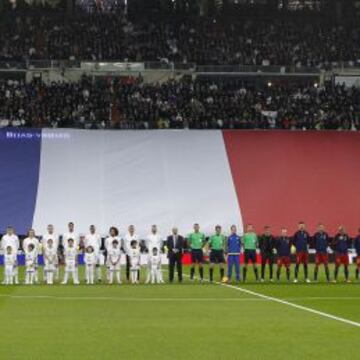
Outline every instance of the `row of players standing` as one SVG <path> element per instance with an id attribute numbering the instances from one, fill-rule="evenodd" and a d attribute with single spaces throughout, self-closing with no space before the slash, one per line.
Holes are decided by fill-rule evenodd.
<path id="1" fill-rule="evenodd" d="M 294 282 L 297 284 L 300 266 L 303 265 L 305 281 L 310 282 L 308 269 L 309 257 L 309 249 L 312 248 L 315 250 L 314 282 L 318 280 L 319 267 L 323 264 L 327 281 L 330 282 L 329 258 L 329 254 L 335 253 L 335 264 L 333 281 L 337 282 L 340 265 L 344 267 L 345 282 L 350 282 L 349 277 L 349 251 L 354 247 L 356 254 L 356 265 L 355 276 L 357 280 L 359 279 L 360 265 L 360 227 L 358 231 L 358 236 L 353 239 L 346 233 L 344 226 L 339 226 L 337 234 L 332 238 L 327 233 L 323 224 L 319 223 L 317 227 L 317 231 L 312 236 L 307 232 L 305 222 L 298 222 L 298 229 L 293 236 L 289 236 L 287 228 L 282 227 L 278 237 L 273 236 L 269 226 L 265 226 L 263 234 L 258 237 L 255 232 L 251 224 L 247 225 L 246 230 L 242 238 L 242 242 L 244 250 L 244 257 L 243 280 L 246 281 L 247 270 L 247 266 L 250 261 L 253 265 L 256 280 L 259 279 L 256 263 L 256 254 L 258 251 L 261 255 L 261 281 L 264 281 L 266 264 L 269 266 L 269 275 L 270 281 L 273 281 L 273 267 L 276 262 L 277 267 L 276 272 L 276 279 L 280 280 L 281 268 L 285 267 L 287 280 L 290 281 L 291 254 L 295 254 L 295 259 Z"/>
<path id="2" fill-rule="evenodd" d="M 47 231 L 39 240 L 35 235 L 35 231 L 30 229 L 27 236 L 22 242 L 21 247 L 25 254 L 25 283 L 38 282 L 38 256 L 42 254 L 44 258 L 44 280 L 50 284 L 59 279 L 59 266 L 63 260 L 65 264 L 65 273 L 63 283 L 66 284 L 72 275 L 74 284 L 79 284 L 78 265 L 78 254 L 84 252 L 85 271 L 87 283 L 94 283 L 94 272 L 98 281 L 102 281 L 101 255 L 105 255 L 105 262 L 107 270 L 107 279 L 111 284 L 115 276 L 118 283 L 121 283 L 121 255 L 126 254 L 126 276 L 128 281 L 131 277 L 133 283 L 138 283 L 140 275 L 140 255 L 142 250 L 148 252 L 148 269 L 146 282 L 154 282 L 163 283 L 161 268 L 161 238 L 155 225 L 152 226 L 151 233 L 144 242 L 140 241 L 133 225 L 129 226 L 128 231 L 124 238 L 120 239 L 117 227 L 111 227 L 105 240 L 104 244 L 94 225 L 90 226 L 88 234 L 82 238 L 75 231 L 74 223 L 70 222 L 68 226 L 68 232 L 64 233 L 61 238 L 55 232 L 54 225 L 48 225 Z M 5 276 L 4 283 L 19 283 L 17 260 L 17 253 L 20 248 L 19 238 L 15 233 L 14 228 L 10 226 L 6 229 L 6 234 L 2 237 L 0 247 L 4 250 Z"/>
<path id="3" fill-rule="evenodd" d="M 266 226 L 262 235 L 258 237 L 251 224 L 247 225 L 245 234 L 240 237 L 235 226 L 231 227 L 229 236 L 225 237 L 222 233 L 221 226 L 217 225 L 214 234 L 207 239 L 204 233 L 200 232 L 200 224 L 194 224 L 194 231 L 185 238 L 178 234 L 177 228 L 173 228 L 165 243 L 158 233 L 156 225 L 152 226 L 150 233 L 145 241 L 140 241 L 133 225 L 129 226 L 128 232 L 123 239 L 119 239 L 119 233 L 116 227 L 110 227 L 109 235 L 105 240 L 104 246 L 107 259 L 111 259 L 111 252 L 122 252 L 126 254 L 126 276 L 129 281 L 131 267 L 136 271 L 133 281 L 139 281 L 139 266 L 132 266 L 132 259 L 138 258 L 139 252 L 146 252 L 159 258 L 161 252 L 166 248 L 169 260 L 169 280 L 173 282 L 175 266 L 177 270 L 179 281 L 182 281 L 182 253 L 188 248 L 191 252 L 191 267 L 190 278 L 194 280 L 195 266 L 198 264 L 200 279 L 203 279 L 204 248 L 208 247 L 210 251 L 210 281 L 213 281 L 214 264 L 219 264 L 220 270 L 220 279 L 224 278 L 225 254 L 228 262 L 227 277 L 231 281 L 233 267 L 235 267 L 236 280 L 240 281 L 239 255 L 243 250 L 244 254 L 243 281 L 246 281 L 248 263 L 252 263 L 256 279 L 259 279 L 256 257 L 257 252 L 261 252 L 261 281 L 264 281 L 266 264 L 268 263 L 269 269 L 270 281 L 273 281 L 273 264 L 277 264 L 276 278 L 280 279 L 281 268 L 285 266 L 287 279 L 290 280 L 290 257 L 292 253 L 296 254 L 295 276 L 294 281 L 298 281 L 299 266 L 303 263 L 305 279 L 309 283 L 308 268 L 308 251 L 310 246 L 316 250 L 316 258 L 314 272 L 314 281 L 318 278 L 319 265 L 324 264 L 327 280 L 330 281 L 329 262 L 328 252 L 335 252 L 335 263 L 334 280 L 337 281 L 339 266 L 344 265 L 345 280 L 349 281 L 349 264 L 348 251 L 353 245 L 357 254 L 356 278 L 359 279 L 360 257 L 360 228 L 359 236 L 352 240 L 345 231 L 343 226 L 339 226 L 339 231 L 334 238 L 330 238 L 323 225 L 319 224 L 316 233 L 312 236 L 308 233 L 304 222 L 299 222 L 297 231 L 292 237 L 288 236 L 286 228 L 282 228 L 280 236 L 276 237 L 271 234 L 270 227 Z M 31 246 L 37 255 L 42 252 L 45 256 L 50 242 L 57 253 L 55 268 L 55 277 L 58 277 L 59 263 L 58 258 L 69 251 L 69 241 L 75 245 L 70 247 L 77 249 L 81 245 L 85 252 L 85 263 L 87 257 L 95 259 L 97 280 L 101 282 L 100 250 L 102 246 L 102 240 L 94 225 L 90 225 L 90 231 L 84 238 L 84 243 L 80 245 L 80 237 L 75 231 L 74 225 L 71 221 L 68 225 L 68 232 L 62 235 L 62 244 L 52 225 L 48 226 L 46 234 L 41 238 L 41 242 L 36 238 L 33 230 L 29 230 L 29 235 L 23 242 L 22 246 L 26 254 Z M 12 247 L 16 253 L 19 248 L 19 241 L 11 226 L 1 240 L 1 248 Z M 151 272 L 150 263 L 147 275 L 147 282 L 150 282 Z M 162 274 L 160 270 L 157 275 L 159 282 L 163 282 Z M 18 282 L 17 268 L 14 273 L 15 283 Z M 74 281 L 78 282 L 76 268 Z M 108 269 L 112 265 L 107 262 Z M 34 275 L 37 280 L 37 271 Z"/>
<path id="4" fill-rule="evenodd" d="M 359 280 L 360 264 L 360 228 L 357 237 L 351 239 L 343 226 L 339 226 L 338 232 L 332 239 L 327 232 L 323 224 L 318 224 L 316 231 L 312 237 L 307 230 L 305 223 L 301 221 L 298 225 L 298 229 L 293 235 L 289 237 L 287 228 L 282 227 L 279 236 L 274 236 L 271 232 L 270 226 L 265 226 L 263 234 L 258 237 L 252 224 L 247 224 L 244 235 L 240 236 L 236 233 L 236 226 L 232 226 L 228 237 L 221 235 L 221 226 L 216 226 L 214 235 L 206 241 L 204 234 L 200 233 L 198 224 L 194 224 L 194 231 L 187 239 L 190 245 L 192 258 L 190 277 L 194 278 L 196 264 L 198 264 L 200 280 L 203 280 L 203 249 L 206 243 L 210 248 L 210 264 L 209 273 L 210 281 L 213 281 L 213 272 L 215 263 L 220 263 L 220 276 L 223 280 L 225 259 L 223 248 L 227 257 L 227 276 L 225 281 L 231 281 L 233 267 L 235 267 L 235 275 L 236 281 L 241 281 L 240 274 L 239 256 L 243 251 L 244 257 L 244 265 L 242 271 L 242 280 L 246 282 L 248 267 L 248 263 L 252 264 L 256 280 L 259 281 L 259 273 L 257 265 L 257 253 L 261 254 L 261 282 L 265 281 L 266 264 L 269 265 L 269 280 L 274 281 L 274 267 L 276 263 L 276 279 L 280 280 L 281 270 L 285 267 L 287 280 L 290 282 L 291 255 L 295 255 L 294 283 L 298 283 L 299 268 L 303 265 L 305 281 L 310 282 L 308 271 L 309 249 L 313 248 L 315 252 L 314 282 L 318 280 L 319 268 L 323 263 L 327 280 L 330 281 L 329 260 L 329 253 L 335 253 L 334 283 L 338 278 L 339 268 L 343 265 L 344 269 L 345 281 L 349 283 L 349 251 L 354 247 L 356 254 L 356 264 L 355 277 Z"/>

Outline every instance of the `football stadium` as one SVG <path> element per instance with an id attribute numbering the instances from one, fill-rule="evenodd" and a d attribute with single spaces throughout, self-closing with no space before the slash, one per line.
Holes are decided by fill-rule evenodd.
<path id="1" fill-rule="evenodd" d="M 0 360 L 140 359 L 190 359 L 359 360 L 360 311 L 360 0 L 0 0 L 0 324 Z"/>

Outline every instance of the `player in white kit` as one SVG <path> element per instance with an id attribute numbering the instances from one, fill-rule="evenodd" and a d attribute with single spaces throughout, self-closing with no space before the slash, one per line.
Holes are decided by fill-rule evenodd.
<path id="1" fill-rule="evenodd" d="M 110 236 L 106 237 L 104 245 L 106 253 L 106 275 L 108 282 L 109 280 L 109 276 L 110 272 L 107 260 L 108 253 L 112 246 L 113 241 L 116 240 L 118 241 L 119 245 L 119 247 L 121 247 L 120 245 L 119 232 L 117 228 L 113 226 L 109 228 L 109 235 Z"/>
<path id="2" fill-rule="evenodd" d="M 130 259 L 129 255 L 131 247 L 131 241 L 133 241 L 133 240 L 137 242 L 137 245 L 139 245 L 139 238 L 137 234 L 136 235 L 135 226 L 131 224 L 128 228 L 128 233 L 124 236 L 123 241 L 123 248 L 126 255 L 126 278 L 128 282 L 130 278 Z M 139 273 L 138 276 L 139 278 Z"/>
<path id="3" fill-rule="evenodd" d="M 137 244 L 137 241 L 133 240 L 131 243 L 131 247 L 129 251 L 130 265 L 130 273 L 131 283 L 136 284 L 140 283 L 139 282 L 138 277 L 138 272 L 140 268 L 140 250 Z"/>
<path id="4" fill-rule="evenodd" d="M 4 280 L 3 284 L 8 285 L 14 284 L 13 283 L 14 273 L 14 269 L 16 265 L 16 255 L 13 250 L 12 246 L 8 245 L 5 249 L 4 260 Z"/>
<path id="5" fill-rule="evenodd" d="M 148 263 L 150 268 L 150 280 L 152 284 L 156 283 L 160 283 L 161 275 L 160 277 L 161 269 L 161 256 L 158 251 L 158 249 L 154 247 L 152 250 L 152 254 L 149 255 Z"/>
<path id="6" fill-rule="evenodd" d="M 67 247 L 66 247 L 64 252 L 65 258 L 65 275 L 62 284 L 67 284 L 68 281 L 71 274 L 73 281 L 75 285 L 79 284 L 77 268 L 77 257 L 78 253 L 74 240 L 70 238 L 67 243 L 68 243 Z"/>
<path id="7" fill-rule="evenodd" d="M 35 278 L 35 273 L 37 269 L 37 251 L 34 244 L 33 243 L 29 243 L 25 249 L 25 283 L 26 285 L 30 285 L 34 284 Z"/>
<path id="8" fill-rule="evenodd" d="M 37 239 L 35 235 L 35 231 L 31 228 L 28 232 L 28 237 L 23 240 L 22 246 L 26 256 L 26 253 L 29 247 L 29 245 L 33 245 L 35 253 L 35 267 L 33 273 L 32 272 L 33 281 L 38 282 L 38 257 L 40 250 L 40 243 L 38 239 Z"/>
<path id="9" fill-rule="evenodd" d="M 56 273 L 58 266 L 58 258 L 57 249 L 54 245 L 54 243 L 53 239 L 49 238 L 43 248 L 44 260 L 44 274 L 46 283 L 50 285 L 53 284 L 54 280 L 54 276 Z"/>
<path id="10" fill-rule="evenodd" d="M 75 233 L 75 227 L 73 222 L 69 222 L 68 225 L 68 231 L 63 234 L 62 237 L 62 244 L 64 248 L 64 251 L 68 246 L 68 240 L 71 239 L 73 240 L 75 249 L 76 248 L 77 250 L 79 246 L 79 235 L 76 231 Z"/>
<path id="11" fill-rule="evenodd" d="M 96 233 L 96 229 L 94 225 L 90 225 L 90 229 L 89 227 L 90 232 L 85 236 L 84 243 L 86 249 L 89 245 L 93 247 L 96 258 L 96 269 L 97 281 L 101 281 L 102 279 L 101 267 L 100 262 L 100 251 L 102 243 L 102 240 L 100 234 Z"/>
<path id="12" fill-rule="evenodd" d="M 147 236 L 146 243 L 147 250 L 149 255 L 153 253 L 152 252 L 154 248 L 158 249 L 158 252 L 161 257 L 161 249 L 163 245 L 163 241 L 161 237 L 158 233 L 156 225 L 152 225 L 151 229 L 151 233 Z M 148 264 L 147 270 L 147 274 L 146 283 L 150 283 L 151 271 L 150 267 Z M 159 281 L 160 283 L 164 283 L 162 276 L 162 273 L 160 273 L 160 277 Z"/>
<path id="13" fill-rule="evenodd" d="M 104 247 L 105 245 L 105 249 L 108 250 L 110 249 L 114 240 L 117 240 L 119 243 L 120 245 L 119 233 L 118 229 L 116 227 L 112 226 L 109 230 L 109 235 L 110 236 L 106 237 Z"/>
<path id="14" fill-rule="evenodd" d="M 94 251 L 94 247 L 90 245 L 86 247 L 84 257 L 85 269 L 86 283 L 89 284 L 94 284 L 94 278 L 95 268 L 97 261 L 97 257 Z"/>
<path id="15" fill-rule="evenodd" d="M 114 274 L 118 284 L 121 284 L 121 262 L 120 264 L 121 256 L 121 251 L 118 240 L 114 240 L 111 247 L 108 251 L 107 256 L 107 263 L 109 271 L 109 284 L 112 284 L 114 279 Z"/>
<path id="16" fill-rule="evenodd" d="M 80 241 L 80 237 L 78 233 L 76 233 L 75 228 L 75 226 L 73 222 L 69 222 L 68 225 L 68 232 L 64 233 L 62 237 L 62 245 L 64 249 L 64 254 L 68 246 L 68 240 L 71 239 L 74 241 L 74 246 L 77 250 L 79 249 Z M 78 267 L 76 267 L 76 275 L 78 279 Z"/>
<path id="17" fill-rule="evenodd" d="M 13 271 L 13 275 L 15 284 L 19 284 L 18 277 L 18 272 L 17 259 L 16 255 L 19 248 L 19 240 L 15 232 L 13 227 L 9 226 L 6 230 L 6 234 L 2 236 L 1 243 L 1 249 L 5 250 L 9 245 L 12 249 L 12 254 L 15 255 L 15 262 Z"/>
<path id="18" fill-rule="evenodd" d="M 47 231 L 42 237 L 41 242 L 41 246 L 44 254 L 45 250 L 44 249 L 48 244 L 48 240 L 51 239 L 53 243 L 52 246 L 55 249 L 56 253 L 56 260 L 54 264 L 55 270 L 54 275 L 54 279 L 57 280 L 59 279 L 59 259 L 58 255 L 59 241 L 59 235 L 55 233 L 54 226 L 50 223 L 47 227 Z M 44 270 L 44 281 L 46 276 L 45 271 L 45 267 Z"/>

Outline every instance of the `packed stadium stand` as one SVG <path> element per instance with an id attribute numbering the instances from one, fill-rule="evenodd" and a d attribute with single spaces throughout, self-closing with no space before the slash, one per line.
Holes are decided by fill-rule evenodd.
<path id="1" fill-rule="evenodd" d="M 290 65 L 326 68 L 341 62 L 358 65 L 360 60 L 360 27 L 357 19 L 350 19 L 340 24 L 313 14 L 299 17 L 298 13 L 285 15 L 280 13 L 266 17 L 248 17 L 230 18 L 224 15 L 218 18 L 208 17 L 202 18 L 189 15 L 175 14 L 145 18 L 139 14 L 127 18 L 121 8 L 110 12 L 87 12 L 79 9 L 72 19 L 54 10 L 37 8 L 26 11 L 15 11 L 3 19 L 0 37 L 1 60 L 52 59 L 139 61 L 157 61 L 161 60 L 208 65 L 240 64 L 245 65 Z"/>
<path id="2" fill-rule="evenodd" d="M 91 129 L 188 129 L 317 129 L 356 130 L 360 128 L 359 76 L 360 72 L 360 33 L 359 8 L 356 1 L 342 4 L 336 1 L 142 1 L 71 1 L 55 3 L 51 1 L 40 4 L 10 3 L 0 0 L 0 126 L 33 127 L 69 127 Z"/>
<path id="3" fill-rule="evenodd" d="M 355 130 L 360 128 L 360 89 L 356 87 L 347 88 L 341 85 L 332 86 L 296 85 L 276 85 L 268 84 L 261 88 L 246 87 L 242 80 L 227 79 L 213 80 L 184 78 L 180 80 L 171 80 L 161 83 L 145 83 L 139 78 L 110 79 L 93 81 L 87 77 L 83 77 L 78 83 L 60 83 L 56 82 L 48 84 L 35 80 L 28 83 L 15 80 L 0 80 L 0 120 L 1 126 L 35 127 L 57 127 L 139 129 L 181 129 L 185 128 L 206 129 L 330 129 Z"/>

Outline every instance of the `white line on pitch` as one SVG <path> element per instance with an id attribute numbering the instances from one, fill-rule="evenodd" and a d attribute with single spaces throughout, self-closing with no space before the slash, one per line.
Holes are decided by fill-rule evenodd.
<path id="1" fill-rule="evenodd" d="M 334 320 L 336 320 L 353 326 L 360 327 L 360 323 L 355 321 L 350 320 L 317 310 L 290 302 L 282 299 L 266 295 L 246 289 L 241 287 L 238 287 L 228 284 L 217 283 L 226 287 L 251 295 L 264 299 L 274 302 L 280 303 L 291 307 L 309 312 L 318 315 Z"/>
<path id="2" fill-rule="evenodd" d="M 264 301 L 263 299 L 245 298 L 206 298 L 168 298 L 164 297 L 160 298 L 141 298 L 127 297 L 95 296 L 67 296 L 45 295 L 22 295 L 4 294 L 0 294 L 0 298 L 25 299 L 40 299 L 63 300 L 107 300 L 127 302 L 186 302 L 192 302 L 196 301 L 203 302 L 209 301 L 210 302 L 217 302 L 222 301 L 226 302 L 257 301 Z"/>
<path id="3" fill-rule="evenodd" d="M 266 300 L 283 304 L 284 305 L 312 313 L 321 316 L 357 327 L 360 327 L 360 323 L 355 321 L 350 320 L 320 311 L 307 307 L 300 305 L 278 298 L 271 296 L 269 296 L 256 292 L 240 287 L 229 284 L 214 281 L 214 284 L 220 285 L 229 288 Z M 182 275 L 189 278 L 190 276 L 186 274 Z M 209 279 L 205 279 L 203 280 L 209 282 Z"/>

